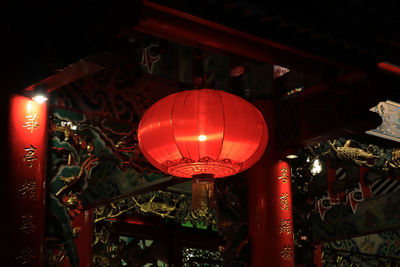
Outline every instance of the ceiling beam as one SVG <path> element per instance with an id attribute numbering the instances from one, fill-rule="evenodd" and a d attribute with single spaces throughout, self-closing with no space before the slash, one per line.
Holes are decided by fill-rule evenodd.
<path id="1" fill-rule="evenodd" d="M 355 70 L 355 68 L 290 47 L 250 34 L 185 13 L 177 10 L 154 3 L 150 1 L 144 0 L 140 19 L 137 25 L 133 27 L 135 31 L 155 36 L 199 48 L 237 56 L 257 61 L 280 65 L 288 68 L 307 73 L 323 72 L 336 74 L 340 69 Z"/>
<path id="2" fill-rule="evenodd" d="M 32 91 L 36 87 L 41 87 L 45 89 L 49 93 L 54 90 L 77 80 L 86 76 L 88 76 L 102 69 L 107 67 L 92 62 L 85 59 L 81 59 L 81 60 L 66 67 L 59 72 L 53 75 L 49 76 L 49 77 L 31 85 L 24 90 L 27 91 Z"/>

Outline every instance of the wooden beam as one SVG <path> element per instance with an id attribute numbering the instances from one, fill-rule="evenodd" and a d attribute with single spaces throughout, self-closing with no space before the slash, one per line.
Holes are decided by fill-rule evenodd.
<path id="1" fill-rule="evenodd" d="M 291 47 L 250 34 L 216 23 L 161 5 L 145 0 L 143 0 L 142 15 L 139 21 L 138 25 L 133 27 L 135 31 L 182 43 L 188 45 L 199 48 L 237 56 L 257 61 L 266 62 L 272 64 L 276 64 L 300 71 L 304 72 L 313 73 L 317 72 L 336 73 L 341 69 L 356 69 L 353 67 L 346 65 Z"/>
<path id="2" fill-rule="evenodd" d="M 49 93 L 54 90 L 70 83 L 84 77 L 92 74 L 102 69 L 104 69 L 107 67 L 92 62 L 85 59 L 81 59 L 81 60 L 66 67 L 58 73 L 51 76 L 39 82 L 33 84 L 25 89 L 25 91 L 32 91 L 36 87 L 41 87 L 47 90 L 48 94 Z"/>

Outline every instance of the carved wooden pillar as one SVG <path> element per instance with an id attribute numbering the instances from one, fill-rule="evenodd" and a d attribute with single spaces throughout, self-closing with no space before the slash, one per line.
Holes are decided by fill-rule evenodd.
<path id="1" fill-rule="evenodd" d="M 249 186 L 249 231 L 251 254 L 251 261 L 250 265 L 253 267 L 270 266 L 294 266 L 293 234 L 290 166 L 284 161 L 280 161 L 280 152 L 277 148 L 274 133 L 274 115 L 273 111 L 274 107 L 272 101 L 261 101 L 254 103 L 263 115 L 268 125 L 270 137 L 266 151 L 258 163 L 247 171 Z"/>
<path id="2" fill-rule="evenodd" d="M 8 205 L 12 206 L 12 213 L 9 220 L 12 220 L 12 227 L 8 230 L 12 233 L 13 239 L 12 259 L 13 263 L 9 266 L 43 266 L 43 253 L 45 236 L 44 231 L 45 207 L 45 188 L 46 166 L 47 136 L 47 108 L 46 104 L 39 104 L 26 97 L 19 95 L 13 95 L 10 100 L 9 139 L 10 150 L 9 155 L 10 166 L 9 167 L 10 173 L 7 184 L 9 193 Z"/>

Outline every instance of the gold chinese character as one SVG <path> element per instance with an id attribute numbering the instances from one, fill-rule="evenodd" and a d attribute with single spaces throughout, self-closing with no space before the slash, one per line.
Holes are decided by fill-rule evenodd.
<path id="1" fill-rule="evenodd" d="M 21 226 L 19 229 L 24 233 L 28 234 L 32 233 L 37 229 L 33 221 L 34 217 L 33 215 L 23 215 L 21 218 Z"/>
<path id="2" fill-rule="evenodd" d="M 290 220 L 288 219 L 281 219 L 280 232 L 280 233 L 284 233 L 289 234 L 291 233 L 291 227 Z"/>
<path id="3" fill-rule="evenodd" d="M 33 264 L 36 257 L 37 256 L 33 255 L 33 250 L 30 248 L 25 248 L 27 249 L 23 249 L 20 253 L 19 256 L 15 257 L 17 258 L 15 259 L 23 265 L 28 264 L 28 263 L 32 265 Z"/>
<path id="4" fill-rule="evenodd" d="M 23 149 L 27 152 L 26 153 L 24 156 L 23 161 L 26 162 L 26 165 L 31 168 L 32 168 L 33 164 L 33 161 L 38 159 L 35 151 L 38 149 L 31 145 L 30 146 L 30 147 Z"/>
<path id="5" fill-rule="evenodd" d="M 40 126 L 38 122 L 38 117 L 37 113 L 29 113 L 26 117 L 27 121 L 25 123 L 22 127 L 26 128 L 31 131 L 32 134 L 34 132 L 32 131 Z"/>
<path id="6" fill-rule="evenodd" d="M 289 210 L 289 204 L 290 206 L 288 193 L 283 193 L 281 197 L 280 198 L 280 209 L 283 210 Z"/>
<path id="7" fill-rule="evenodd" d="M 285 260 L 291 260 L 292 256 L 292 252 L 290 244 L 288 245 L 284 245 L 284 247 L 281 251 L 280 254 L 281 252 L 281 257 Z"/>
<path id="8" fill-rule="evenodd" d="M 24 183 L 18 191 L 24 196 L 22 197 L 28 197 L 33 200 L 37 199 L 36 198 L 36 183 L 35 181 L 29 182 L 26 178 L 24 182 Z"/>
<path id="9" fill-rule="evenodd" d="M 280 181 L 281 179 L 283 183 L 286 183 L 287 182 L 289 178 L 288 173 L 288 167 L 283 167 L 281 170 L 281 174 L 283 174 L 279 177 L 278 178 Z"/>

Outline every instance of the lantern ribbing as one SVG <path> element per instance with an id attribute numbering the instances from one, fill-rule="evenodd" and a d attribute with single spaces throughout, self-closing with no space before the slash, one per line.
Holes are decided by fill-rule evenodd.
<path id="1" fill-rule="evenodd" d="M 245 170 L 255 163 L 262 155 L 267 144 L 268 136 L 268 130 L 265 122 L 260 112 L 251 104 L 247 101 L 229 93 L 210 89 L 201 89 L 199 90 L 189 90 L 173 94 L 158 101 L 146 111 L 139 125 L 138 132 L 139 145 L 146 158 L 157 168 L 174 176 L 190 178 L 195 175 L 204 174 L 211 174 L 216 178 L 229 176 Z"/>

